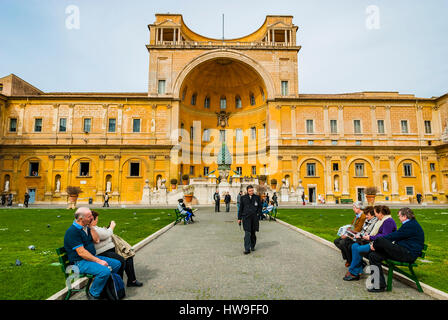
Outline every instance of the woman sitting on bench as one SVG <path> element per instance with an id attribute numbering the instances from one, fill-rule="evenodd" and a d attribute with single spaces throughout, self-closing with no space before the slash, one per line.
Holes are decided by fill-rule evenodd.
<path id="1" fill-rule="evenodd" d="M 263 208 L 262 214 L 266 215 L 270 213 L 274 208 L 274 202 L 272 201 L 270 201 L 270 203 L 267 207 Z"/>
<path id="2" fill-rule="evenodd" d="M 191 208 L 187 207 L 186 206 L 183 201 L 183 199 L 179 199 L 178 202 L 178 209 L 181 214 L 187 214 L 187 216 L 184 220 L 188 222 L 190 220 L 193 224 L 194 222 L 193 217 L 194 215 Z"/>

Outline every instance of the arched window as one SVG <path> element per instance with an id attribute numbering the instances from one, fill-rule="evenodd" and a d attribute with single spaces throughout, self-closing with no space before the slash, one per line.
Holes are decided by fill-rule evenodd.
<path id="1" fill-rule="evenodd" d="M 250 93 L 250 103 L 252 106 L 255 105 L 255 97 L 253 93 Z"/>
<path id="2" fill-rule="evenodd" d="M 241 99 L 239 95 L 238 94 L 235 98 L 235 104 L 236 108 L 242 108 L 242 104 Z"/>
<path id="3" fill-rule="evenodd" d="M 220 109 L 226 109 L 226 97 L 224 96 L 220 98 Z"/>
<path id="4" fill-rule="evenodd" d="M 192 96 L 191 101 L 191 105 L 196 105 L 197 95 L 197 93 L 194 93 Z"/>
<path id="5" fill-rule="evenodd" d="M 208 96 L 206 96 L 204 100 L 204 108 L 208 108 L 206 109 L 210 108 L 210 97 Z"/>

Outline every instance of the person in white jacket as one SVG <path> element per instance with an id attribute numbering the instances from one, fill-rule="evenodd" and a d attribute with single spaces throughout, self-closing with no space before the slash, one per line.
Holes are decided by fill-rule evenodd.
<path id="1" fill-rule="evenodd" d="M 104 256 L 116 259 L 121 262 L 121 267 L 118 273 L 123 279 L 123 272 L 126 272 L 127 278 L 127 287 L 139 287 L 144 284 L 140 282 L 136 279 L 133 261 L 133 257 L 125 259 L 121 256 L 115 252 L 115 245 L 112 240 L 112 236 L 116 223 L 113 221 L 111 221 L 110 226 L 106 228 L 107 227 L 98 227 L 97 225 L 94 227 L 99 237 L 100 241 L 99 243 L 95 244 L 95 249 L 98 255 Z M 94 219 L 98 219 L 99 214 L 95 211 L 91 210 Z"/>

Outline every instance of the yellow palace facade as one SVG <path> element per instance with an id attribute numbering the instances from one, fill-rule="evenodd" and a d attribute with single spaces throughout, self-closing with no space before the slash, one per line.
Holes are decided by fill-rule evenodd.
<path id="1" fill-rule="evenodd" d="M 13 74 L 0 79 L 0 191 L 6 194 L 12 193 L 16 202 L 23 202 L 24 192 L 30 192 L 35 203 L 67 203 L 65 188 L 70 185 L 82 187 L 81 202 L 91 198 L 97 203 L 102 202 L 105 191 L 109 187 L 112 203 L 128 204 L 140 203 L 146 181 L 153 189 L 160 178 L 165 180 L 169 192 L 171 179 L 181 180 L 182 175 L 188 174 L 190 178 L 207 177 L 217 169 L 216 161 L 205 161 L 201 154 L 209 150 L 212 142 L 219 146 L 225 141 L 233 156 L 231 176 L 240 177 L 267 176 L 268 185 L 272 179 L 278 180 L 277 191 L 286 182 L 291 189 L 301 185 L 310 201 L 316 202 L 316 195 L 323 195 L 327 203 L 334 203 L 338 199 L 360 200 L 366 187 L 378 186 L 377 201 L 389 203 L 409 203 L 420 192 L 427 203 L 448 203 L 448 138 L 447 134 L 448 96 L 425 98 L 394 92 L 363 92 L 340 94 L 303 94 L 299 92 L 297 29 L 290 16 L 267 16 L 262 26 L 250 35 L 236 39 L 224 40 L 207 38 L 192 31 L 178 14 L 157 14 L 155 23 L 150 24 L 148 93 L 103 93 L 43 92 Z M 269 156 L 268 160 L 253 155 L 261 150 Z M 180 137 L 179 129 L 187 133 Z"/>

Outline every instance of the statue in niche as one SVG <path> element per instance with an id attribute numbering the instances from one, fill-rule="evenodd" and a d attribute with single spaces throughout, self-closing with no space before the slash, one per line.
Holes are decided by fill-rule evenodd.
<path id="1" fill-rule="evenodd" d="M 383 182 L 383 190 L 384 192 L 388 192 L 388 183 L 386 179 L 384 179 Z"/>
<path id="2" fill-rule="evenodd" d="M 60 191 L 61 181 L 60 183 L 60 178 L 58 177 L 56 181 L 56 187 L 55 192 L 59 193 Z"/>
<path id="3" fill-rule="evenodd" d="M 107 181 L 106 184 L 106 192 L 111 192 L 111 181 Z"/>
<path id="4" fill-rule="evenodd" d="M 334 190 L 335 192 L 339 192 L 339 187 L 338 178 L 337 178 L 335 179 L 334 180 Z"/>
<path id="5" fill-rule="evenodd" d="M 433 181 L 432 182 L 432 192 L 437 192 L 437 185 L 435 180 Z"/>
<path id="6" fill-rule="evenodd" d="M 9 192 L 9 184 L 10 184 L 9 180 L 6 180 L 5 183 L 4 188 L 4 192 Z"/>
<path id="7" fill-rule="evenodd" d="M 160 190 L 161 189 L 162 181 L 161 177 L 158 177 L 157 182 L 157 190 Z"/>
<path id="8" fill-rule="evenodd" d="M 166 180 L 167 179 L 162 179 L 161 182 L 160 189 L 166 189 L 166 184 L 165 186 Z"/>

